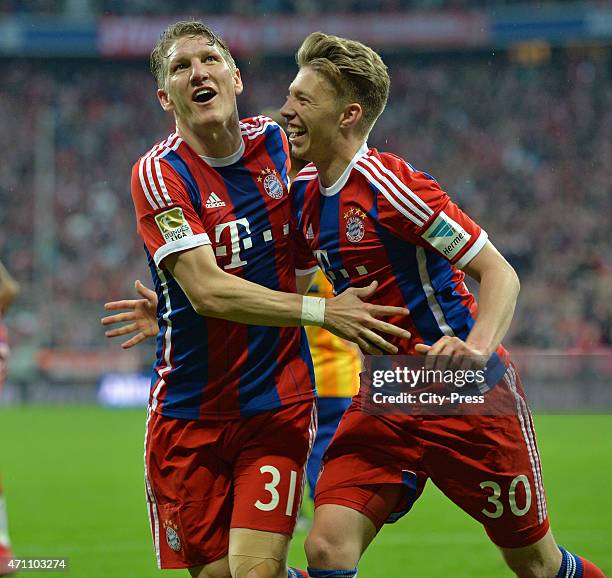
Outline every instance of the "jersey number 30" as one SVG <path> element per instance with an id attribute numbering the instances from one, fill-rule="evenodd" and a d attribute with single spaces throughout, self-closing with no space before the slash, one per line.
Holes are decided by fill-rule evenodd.
<path id="1" fill-rule="evenodd" d="M 520 517 L 526 514 L 531 507 L 532 495 L 529 479 L 526 475 L 518 475 L 511 481 L 508 493 L 508 500 L 511 511 L 515 516 Z M 504 511 L 504 506 L 500 498 L 502 491 L 500 485 L 493 481 L 486 481 L 479 484 L 482 489 L 488 488 L 493 491 L 492 495 L 488 496 L 487 500 L 494 506 L 495 510 L 483 509 L 482 513 L 488 517 L 495 519 L 501 517 Z M 525 493 L 525 503 L 523 507 L 519 507 L 516 502 L 516 489 L 519 483 L 523 485 Z"/>

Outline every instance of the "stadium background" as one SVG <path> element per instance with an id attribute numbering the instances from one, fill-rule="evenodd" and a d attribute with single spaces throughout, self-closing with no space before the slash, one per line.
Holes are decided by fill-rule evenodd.
<path id="1" fill-rule="evenodd" d="M 378 48 L 391 69 L 391 100 L 370 138 L 370 145 L 395 152 L 434 176 L 483 227 L 520 274 L 522 287 L 516 316 L 506 342 L 524 367 L 528 392 L 539 414 L 537 422 L 552 515 L 558 538 L 612 572 L 611 474 L 612 272 L 610 265 L 610 199 L 612 176 L 612 10 L 607 2 L 522 3 L 457 0 L 284 0 L 211 2 L 144 0 L 5 0 L 0 7 L 0 59 L 4 76 L 0 91 L 2 162 L 0 166 L 0 258 L 21 284 L 21 295 L 7 317 L 13 351 L 8 383 L 0 401 L 0 468 L 5 484 L 14 549 L 18 556 L 70 558 L 70 576 L 157 576 L 150 547 L 140 474 L 144 413 L 140 372 L 151 363 L 152 345 L 125 352 L 104 340 L 99 321 L 103 302 L 133 294 L 133 279 L 150 280 L 135 229 L 129 189 L 129 172 L 134 159 L 173 128 L 160 110 L 146 59 L 164 25 L 186 15 L 203 18 L 226 38 L 242 70 L 246 91 L 238 101 L 242 117 L 281 105 L 295 70 L 292 54 L 308 31 L 319 30 L 357 38 Z M 389 576 L 494 578 L 508 575 L 479 528 L 430 488 L 411 516 L 387 530 L 363 562 L 364 576 Z M 300 561 L 302 534 L 296 537 L 291 560 Z M 140 409 L 118 409 L 101 406 L 140 405 Z"/>

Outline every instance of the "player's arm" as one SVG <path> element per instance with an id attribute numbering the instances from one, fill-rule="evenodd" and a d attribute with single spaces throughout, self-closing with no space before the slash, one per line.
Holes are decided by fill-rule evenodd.
<path id="1" fill-rule="evenodd" d="M 361 301 L 370 297 L 377 290 L 375 283 L 366 288 L 356 289 L 352 288 L 333 298 L 325 300 L 272 290 L 236 276 L 227 273 L 218 267 L 212 248 L 208 245 L 202 245 L 192 249 L 170 254 L 164 260 L 164 264 L 179 284 L 197 313 L 203 316 L 221 318 L 237 322 L 258 325 L 281 326 L 321 325 L 333 333 L 355 342 L 367 353 L 396 353 L 398 349 L 378 334 L 383 333 L 407 339 L 410 334 L 405 330 L 381 320 L 377 317 L 408 314 L 405 308 L 374 305 Z"/>
<path id="2" fill-rule="evenodd" d="M 466 340 L 468 346 L 483 352 L 488 356 L 499 346 L 511 323 L 520 289 L 519 277 L 513 268 L 489 240 L 477 255 L 464 267 L 464 271 L 479 283 L 478 313 L 475 323 Z"/>
<path id="3" fill-rule="evenodd" d="M 479 282 L 479 307 L 474 326 L 465 341 L 457 337 L 445 336 L 432 345 L 419 344 L 415 346 L 416 352 L 427 355 L 430 366 L 444 370 L 449 364 L 464 368 L 475 366 L 480 367 L 485 365 L 490 356 L 501 342 L 511 323 L 520 287 L 519 277 L 512 267 L 488 240 L 481 250 L 464 268 L 465 272 Z M 434 356 L 438 356 L 438 362 L 434 361 Z"/>
<path id="4" fill-rule="evenodd" d="M 462 269 L 480 284 L 477 316 L 473 327 L 465 341 L 456 337 L 444 336 L 431 346 L 420 344 L 416 346 L 416 351 L 430 356 L 437 355 L 449 358 L 461 357 L 484 364 L 501 342 L 507 331 L 512 320 L 520 287 L 519 279 L 514 269 L 488 240 L 477 255 Z"/>
<path id="5" fill-rule="evenodd" d="M 105 332 L 105 336 L 110 338 L 128 335 L 133 333 L 133 335 L 120 344 L 122 348 L 128 349 L 149 338 L 157 336 L 158 328 L 156 312 L 158 300 L 156 293 L 137 280 L 134 287 L 141 297 L 140 299 L 127 299 L 109 302 L 104 305 L 107 311 L 128 310 L 104 316 L 101 320 L 102 325 L 109 326 L 125 323 L 125 325 L 109 329 Z M 297 277 L 297 292 L 302 295 L 307 294 L 316 273 L 305 274 Z"/>
<path id="6" fill-rule="evenodd" d="M 385 333 L 401 337 L 410 335 L 404 330 L 376 318 L 406 313 L 406 309 L 373 305 L 362 302 L 374 293 L 376 286 L 350 290 L 326 303 L 319 299 L 271 290 L 225 272 L 218 266 L 206 231 L 181 177 L 167 161 L 144 155 L 133 167 L 131 189 L 137 216 L 138 229 L 157 266 L 168 270 L 179 284 L 196 312 L 204 316 L 221 318 L 242 323 L 276 326 L 323 325 L 331 331 L 359 344 L 366 353 L 394 352 L 398 350 L 378 334 Z M 152 163 L 156 165 L 157 180 L 152 178 L 149 170 Z"/>
<path id="7" fill-rule="evenodd" d="M 406 218 L 400 222 L 399 230 L 406 239 L 440 254 L 480 283 L 478 312 L 474 325 L 465 341 L 457 337 L 444 336 L 431 345 L 420 344 L 415 346 L 416 351 L 431 356 L 443 356 L 445 360 L 438 360 L 435 367 L 443 369 L 452 357 L 463 358 L 456 361 L 461 365 L 468 364 L 471 360 L 483 365 L 500 343 L 511 322 L 519 289 L 519 282 L 515 271 L 488 239 L 486 232 L 454 204 L 431 176 L 416 170 L 402 162 L 396 165 L 398 184 L 405 184 L 407 193 L 404 204 L 394 197 L 395 204 Z"/>
<path id="8" fill-rule="evenodd" d="M 127 311 L 106 316 L 101 319 L 103 325 L 108 326 L 129 322 L 125 325 L 107 330 L 104 334 L 110 338 L 135 333 L 120 345 L 126 349 L 132 347 L 148 338 L 156 335 L 158 328 L 156 317 L 157 297 L 155 293 L 137 281 L 135 287 L 142 299 L 116 301 L 105 304 L 105 309 L 112 311 L 127 309 Z M 385 331 L 385 327 L 403 337 L 409 333 L 373 318 L 374 315 L 394 314 L 398 313 L 398 308 L 373 306 L 360 301 L 360 297 L 365 298 L 374 293 L 375 285 L 368 288 L 352 289 L 333 300 L 326 300 L 328 304 L 332 301 L 331 310 L 327 307 L 325 313 L 325 327 L 341 336 L 345 335 L 344 331 L 351 330 L 351 320 L 346 310 L 359 305 L 368 310 L 371 318 L 365 317 L 364 324 L 373 320 L 377 322 L 376 330 Z M 243 307 L 254 306 L 257 299 L 271 294 L 283 298 L 270 306 L 283 305 L 282 299 L 291 298 L 290 307 L 302 299 L 298 295 L 273 291 L 222 272 L 215 264 L 209 267 L 213 273 L 220 272 L 220 283 L 213 274 L 213 279 L 208 278 L 208 282 L 219 291 L 236 291 L 236 284 L 232 282 L 236 279 L 238 288 L 247 291 L 246 296 L 248 300 L 242 299 Z M 282 325 L 283 319 L 281 315 L 269 323 L 270 318 L 269 307 L 256 310 L 247 316 L 239 305 L 227 310 L 214 309 L 214 303 L 211 308 L 205 305 L 198 312 L 210 316 L 220 316 L 224 318 L 248 323 Z M 377 353 L 386 347 L 377 335 L 362 328 L 354 340 L 366 352 Z M 176 259 L 180 269 L 189 265 L 190 258 L 186 264 L 182 259 Z M 312 280 L 309 274 L 303 288 L 309 286 Z M 341 322 L 334 321 L 334 315 L 341 315 Z M 407 314 L 407 310 L 399 308 L 400 314 Z M 217 299 L 223 307 L 224 298 Z M 196 295 L 190 299 L 198 299 L 197 290 Z M 301 324 L 289 322 L 285 325 Z"/>

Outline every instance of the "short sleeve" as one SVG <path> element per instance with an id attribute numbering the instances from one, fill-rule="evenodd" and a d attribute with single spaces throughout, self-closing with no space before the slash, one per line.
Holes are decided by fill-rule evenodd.
<path id="1" fill-rule="evenodd" d="M 399 158 L 383 156 L 369 160 L 372 165 L 376 165 L 379 175 L 377 187 L 379 191 L 379 222 L 402 239 L 435 251 L 459 268 L 466 266 L 486 244 L 488 237 L 486 232 L 454 203 L 441 188 L 436 180 L 428 174 L 416 170 Z"/>
<path id="2" fill-rule="evenodd" d="M 136 213 L 138 232 L 158 267 L 164 258 L 170 254 L 207 244 L 211 242 L 200 217 L 195 210 L 186 187 L 181 178 L 164 159 L 145 157 L 133 166 L 131 182 L 131 191 Z"/>

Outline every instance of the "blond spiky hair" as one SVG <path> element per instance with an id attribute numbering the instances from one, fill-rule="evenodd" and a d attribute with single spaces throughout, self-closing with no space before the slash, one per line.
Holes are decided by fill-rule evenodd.
<path id="1" fill-rule="evenodd" d="M 362 132 L 367 135 L 384 109 L 389 95 L 390 81 L 387 68 L 379 55 L 371 48 L 357 41 L 318 32 L 314 32 L 305 39 L 295 56 L 299 68 L 310 66 L 324 76 L 334 88 L 343 104 L 354 102 L 360 103 L 363 111 Z"/>

